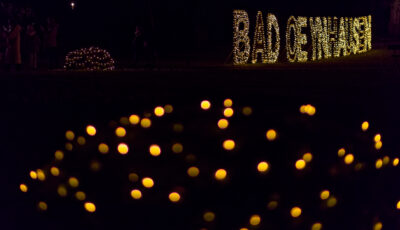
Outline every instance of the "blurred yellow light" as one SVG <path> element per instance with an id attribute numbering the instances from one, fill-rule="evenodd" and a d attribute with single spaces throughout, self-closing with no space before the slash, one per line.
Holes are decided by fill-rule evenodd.
<path id="1" fill-rule="evenodd" d="M 375 143 L 376 142 L 380 142 L 381 140 L 381 135 L 380 134 L 376 134 L 374 138 Z"/>
<path id="2" fill-rule="evenodd" d="M 230 99 L 225 99 L 223 104 L 224 104 L 225 107 L 232 107 L 233 103 L 234 102 Z"/>
<path id="3" fill-rule="evenodd" d="M 223 180 L 225 179 L 227 175 L 227 171 L 224 169 L 218 169 L 215 173 L 215 178 L 218 180 Z"/>
<path id="4" fill-rule="evenodd" d="M 244 107 L 242 111 L 243 115 L 248 116 L 250 116 L 252 113 L 253 112 L 251 107 Z"/>
<path id="5" fill-rule="evenodd" d="M 211 103 L 207 100 L 205 100 L 201 102 L 201 108 L 204 110 L 209 110 L 211 106 Z"/>
<path id="6" fill-rule="evenodd" d="M 312 161 L 313 155 L 310 153 L 305 153 L 303 156 L 303 160 L 304 160 L 308 163 Z"/>
<path id="7" fill-rule="evenodd" d="M 180 143 L 175 143 L 174 145 L 173 143 L 172 150 L 173 152 L 177 154 L 182 153 L 183 149 L 183 145 Z"/>
<path id="8" fill-rule="evenodd" d="M 378 151 L 379 150 L 382 148 L 383 143 L 380 141 L 379 141 L 375 143 L 375 147 Z"/>
<path id="9" fill-rule="evenodd" d="M 273 129 L 271 129 L 267 131 L 266 133 L 266 137 L 269 141 L 273 141 L 276 139 L 277 135 L 277 132 Z"/>
<path id="10" fill-rule="evenodd" d="M 257 166 L 257 170 L 260 172 L 266 172 L 269 168 L 269 164 L 267 162 L 263 161 L 264 162 L 260 162 Z"/>
<path id="11" fill-rule="evenodd" d="M 154 110 L 154 114 L 158 117 L 160 117 L 164 115 L 165 113 L 165 111 L 163 107 L 158 106 L 158 108 L 157 106 Z"/>
<path id="12" fill-rule="evenodd" d="M 314 106 L 310 105 L 306 105 L 304 108 L 304 112 L 311 116 L 315 115 L 316 111 L 316 108 Z"/>
<path id="13" fill-rule="evenodd" d="M 89 136 L 95 136 L 97 131 L 95 127 L 91 125 L 89 125 L 86 127 L 86 131 Z"/>
<path id="14" fill-rule="evenodd" d="M 229 124 L 228 120 L 224 119 L 220 119 L 218 122 L 218 127 L 221 129 L 225 129 L 227 128 Z"/>
<path id="15" fill-rule="evenodd" d="M 250 230 L 247 228 L 240 228 L 240 230 Z"/>
<path id="16" fill-rule="evenodd" d="M 318 222 L 316 223 L 315 223 L 312 225 L 311 230 L 321 230 L 322 228 L 322 224 Z"/>
<path id="17" fill-rule="evenodd" d="M 44 174 L 43 170 L 39 169 L 37 171 L 37 176 L 40 181 L 44 181 L 46 178 L 45 174 Z"/>
<path id="18" fill-rule="evenodd" d="M 249 220 L 250 225 L 255 226 L 259 225 L 261 221 L 261 217 L 258 215 L 252 215 L 250 218 L 250 222 Z"/>
<path id="19" fill-rule="evenodd" d="M 127 154 L 129 151 L 129 146 L 128 148 L 127 144 L 123 143 L 120 143 L 117 148 L 119 153 L 123 155 Z"/>
<path id="20" fill-rule="evenodd" d="M 152 188 L 154 186 L 154 182 L 153 179 L 149 178 L 150 177 L 146 177 L 142 179 L 142 183 L 144 187 L 148 188 Z"/>
<path id="21" fill-rule="evenodd" d="M 101 163 L 99 162 L 100 161 L 94 160 L 90 163 L 90 169 L 95 172 L 99 171 L 101 168 Z"/>
<path id="22" fill-rule="evenodd" d="M 293 207 L 290 212 L 291 216 L 294 218 L 298 218 L 302 213 L 302 211 L 300 207 Z"/>
<path id="23" fill-rule="evenodd" d="M 334 207 L 337 203 L 337 199 L 333 196 L 331 196 L 327 201 L 327 207 L 332 208 L 330 207 Z"/>
<path id="24" fill-rule="evenodd" d="M 301 170 L 303 170 L 305 168 L 306 164 L 306 162 L 302 159 L 300 159 L 296 161 L 295 165 L 296 169 Z"/>
<path id="25" fill-rule="evenodd" d="M 144 128 L 149 128 L 151 125 L 151 120 L 148 118 L 143 118 L 141 121 L 141 126 Z"/>
<path id="26" fill-rule="evenodd" d="M 34 171 L 30 171 L 30 174 L 29 174 L 32 179 L 36 180 L 37 178 L 38 177 L 36 172 Z"/>
<path id="27" fill-rule="evenodd" d="M 140 121 L 140 117 L 137 115 L 134 114 L 129 117 L 129 122 L 133 125 L 137 125 Z"/>
<path id="28" fill-rule="evenodd" d="M 207 222 L 212 222 L 215 218 L 215 214 L 212 212 L 205 212 L 203 216 L 203 219 Z"/>
<path id="29" fill-rule="evenodd" d="M 58 196 L 65 197 L 67 196 L 67 188 L 66 190 L 65 186 L 61 185 L 59 185 L 57 189 L 57 193 L 60 195 Z"/>
<path id="30" fill-rule="evenodd" d="M 128 177 L 129 179 L 129 181 L 133 182 L 137 182 L 139 179 L 139 175 L 135 173 L 130 173 Z"/>
<path id="31" fill-rule="evenodd" d="M 364 132 L 368 130 L 369 126 L 369 125 L 368 121 L 364 121 L 361 126 L 361 127 Z"/>
<path id="32" fill-rule="evenodd" d="M 235 142 L 232 140 L 225 140 L 223 143 L 223 147 L 224 149 L 229 151 L 234 149 L 235 147 Z"/>
<path id="33" fill-rule="evenodd" d="M 393 161 L 393 166 L 397 167 L 396 166 L 399 164 L 399 158 L 395 158 Z"/>
<path id="34" fill-rule="evenodd" d="M 345 164 L 349 164 L 353 163 L 354 159 L 354 155 L 350 153 L 346 155 L 344 159 Z"/>
<path id="35" fill-rule="evenodd" d="M 179 193 L 175 192 L 173 192 L 169 194 L 169 198 L 171 202 L 175 202 L 174 203 L 179 201 L 181 197 Z"/>
<path id="36" fill-rule="evenodd" d="M 28 188 L 26 184 L 20 184 L 19 189 L 20 187 L 21 192 L 22 192 L 26 193 L 28 190 Z"/>
<path id="37" fill-rule="evenodd" d="M 400 199 L 397 203 L 396 207 L 399 211 L 400 209 Z"/>
<path id="38" fill-rule="evenodd" d="M 278 204 L 278 202 L 276 201 L 270 201 L 267 206 L 269 210 L 273 210 L 277 208 Z"/>
<path id="39" fill-rule="evenodd" d="M 118 127 L 115 131 L 116 136 L 120 137 L 124 137 L 126 135 L 126 131 L 125 128 L 121 127 Z"/>
<path id="40" fill-rule="evenodd" d="M 75 177 L 70 177 L 68 181 L 68 182 L 71 187 L 75 188 L 79 186 L 79 180 Z"/>
<path id="41" fill-rule="evenodd" d="M 378 222 L 374 224 L 373 230 L 381 230 L 383 228 L 383 224 L 380 222 Z"/>
<path id="42" fill-rule="evenodd" d="M 200 172 L 198 168 L 193 166 L 194 167 L 190 167 L 187 171 L 187 174 L 191 177 L 196 177 L 198 176 Z"/>
<path id="43" fill-rule="evenodd" d="M 65 144 L 65 149 L 69 151 L 72 151 L 73 150 L 73 146 L 71 142 L 70 144 L 69 142 Z"/>
<path id="44" fill-rule="evenodd" d="M 136 200 L 141 199 L 142 195 L 141 191 L 137 189 L 135 189 L 130 192 L 132 193 L 130 193 L 132 198 Z"/>
<path id="45" fill-rule="evenodd" d="M 223 113 L 225 117 L 229 118 L 233 116 L 234 112 L 235 111 L 231 108 L 225 108 Z"/>
<path id="46" fill-rule="evenodd" d="M 172 113 L 173 111 L 173 106 L 171 105 L 165 105 L 164 108 L 165 112 L 168 113 Z"/>
<path id="47" fill-rule="evenodd" d="M 92 213 L 96 211 L 96 207 L 94 203 L 90 202 L 85 202 L 84 204 L 84 208 L 87 209 L 85 210 Z"/>
<path id="48" fill-rule="evenodd" d="M 77 139 L 78 144 L 81 145 L 85 145 L 86 141 L 87 140 L 83 137 L 81 136 L 80 135 Z"/>
<path id="49" fill-rule="evenodd" d="M 84 192 L 80 191 L 78 191 L 78 193 L 77 191 L 75 195 L 76 199 L 79 199 L 77 200 L 82 201 L 86 199 L 86 194 Z"/>
<path id="50" fill-rule="evenodd" d="M 129 125 L 130 121 L 129 123 L 129 118 L 127 117 L 121 117 L 120 119 L 120 123 L 123 125 Z"/>
<path id="51" fill-rule="evenodd" d="M 75 135 L 73 131 L 69 130 L 67 132 L 66 130 L 65 136 L 67 140 L 72 141 L 75 137 Z"/>
<path id="52" fill-rule="evenodd" d="M 323 201 L 324 200 L 328 199 L 330 195 L 330 191 L 329 190 L 325 190 L 320 193 L 320 197 Z"/>
<path id="53" fill-rule="evenodd" d="M 174 124 L 173 127 L 173 131 L 175 132 L 179 132 L 177 133 L 183 132 L 184 128 L 185 127 L 181 124 Z"/>
<path id="54" fill-rule="evenodd" d="M 152 156 L 156 156 L 156 157 L 160 155 L 161 153 L 161 149 L 158 145 L 154 144 L 150 146 L 149 151 Z"/>
<path id="55" fill-rule="evenodd" d="M 306 112 L 306 105 L 302 105 L 300 108 L 300 113 L 305 114 Z"/>
<path id="56" fill-rule="evenodd" d="M 109 148 L 107 144 L 103 143 L 100 143 L 98 147 L 99 152 L 103 154 L 107 154 L 109 152 Z"/>
<path id="57" fill-rule="evenodd" d="M 60 170 L 56 167 L 51 167 L 50 171 L 53 176 L 59 176 L 60 172 Z"/>
<path id="58" fill-rule="evenodd" d="M 383 161 L 383 165 L 385 165 L 389 164 L 390 160 L 391 159 L 387 156 L 384 156 Z"/>
<path id="59" fill-rule="evenodd" d="M 378 159 L 375 164 L 376 169 L 378 169 L 382 168 L 383 164 L 383 161 L 380 159 Z"/>
<path id="60" fill-rule="evenodd" d="M 47 203 L 46 203 L 42 201 L 41 200 L 38 204 L 38 206 L 39 210 L 44 211 L 46 211 L 48 208 Z"/>
<path id="61" fill-rule="evenodd" d="M 55 152 L 55 156 L 56 160 L 60 161 L 61 160 L 64 158 L 64 153 L 62 151 L 58 150 Z"/>
<path id="62" fill-rule="evenodd" d="M 344 156 L 346 152 L 344 148 L 342 148 L 338 150 L 338 155 L 339 157 L 343 157 Z"/>

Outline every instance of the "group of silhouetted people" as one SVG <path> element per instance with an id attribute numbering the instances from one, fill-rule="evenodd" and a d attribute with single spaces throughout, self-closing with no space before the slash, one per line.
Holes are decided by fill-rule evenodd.
<path id="1" fill-rule="evenodd" d="M 46 22 L 41 25 L 35 13 L 30 7 L 18 7 L 11 3 L 0 2 L 0 68 L 8 71 L 13 70 L 34 70 L 38 69 L 39 61 L 39 56 L 44 58 L 40 60 L 45 60 L 45 68 L 52 69 L 57 68 L 58 57 L 57 52 L 57 38 L 59 26 L 56 22 L 54 18 L 47 18 Z"/>

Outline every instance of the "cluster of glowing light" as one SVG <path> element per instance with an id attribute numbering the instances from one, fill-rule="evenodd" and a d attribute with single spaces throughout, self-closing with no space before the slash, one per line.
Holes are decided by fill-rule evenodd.
<path id="1" fill-rule="evenodd" d="M 75 177 L 70 177 L 68 181 L 68 182 L 71 187 L 75 188 L 79 186 L 79 180 Z"/>
<path id="2" fill-rule="evenodd" d="M 82 201 L 86 199 L 86 194 L 84 192 L 80 191 L 79 191 L 75 193 L 75 196 L 77 200 Z"/>
<path id="3" fill-rule="evenodd" d="M 137 189 L 135 189 L 131 190 L 131 194 L 130 192 L 132 198 L 136 200 L 141 199 L 142 197 L 142 193 L 141 191 Z"/>
<path id="4" fill-rule="evenodd" d="M 293 218 L 297 218 L 300 217 L 301 213 L 302 215 L 302 210 L 301 208 L 296 206 L 297 207 L 293 207 L 290 211 L 290 213 Z"/>
<path id="5" fill-rule="evenodd" d="M 225 119 L 220 119 L 218 122 L 218 127 L 221 129 L 226 129 L 229 125 L 229 121 Z"/>
<path id="6" fill-rule="evenodd" d="M 19 189 L 20 187 L 20 191 L 25 193 L 28 192 L 28 186 L 25 184 L 20 184 Z"/>
<path id="7" fill-rule="evenodd" d="M 125 128 L 121 127 L 118 127 L 115 131 L 116 136 L 120 137 L 124 137 L 126 136 L 126 132 Z"/>
<path id="8" fill-rule="evenodd" d="M 250 116 L 252 113 L 253 112 L 251 107 L 244 107 L 242 110 L 243 115 L 248 116 Z"/>
<path id="9" fill-rule="evenodd" d="M 88 212 L 92 213 L 96 211 L 96 207 L 94 203 L 90 202 L 85 202 L 84 205 L 85 210 Z"/>
<path id="10" fill-rule="evenodd" d="M 139 175 L 135 173 L 130 173 L 128 176 L 129 181 L 133 182 L 137 182 L 139 179 Z"/>
<path id="11" fill-rule="evenodd" d="M 316 108 L 313 106 L 309 104 L 307 105 L 303 105 L 300 107 L 300 111 L 302 114 L 306 114 L 310 116 L 314 116 L 316 112 Z"/>
<path id="12" fill-rule="evenodd" d="M 331 208 L 335 206 L 336 206 L 337 202 L 337 201 L 336 197 L 332 196 L 327 200 L 327 207 Z"/>
<path id="13" fill-rule="evenodd" d="M 255 226 L 259 225 L 261 222 L 261 217 L 258 215 L 253 215 L 251 216 L 249 221 L 250 225 Z"/>
<path id="14" fill-rule="evenodd" d="M 224 169 L 218 169 L 215 173 L 215 179 L 219 180 L 223 180 L 225 179 L 227 175 L 227 171 Z"/>
<path id="15" fill-rule="evenodd" d="M 69 130 L 67 132 L 66 130 L 65 136 L 67 140 L 72 141 L 75 137 L 75 135 L 73 131 Z"/>
<path id="16" fill-rule="evenodd" d="M 165 111 L 163 107 L 159 106 L 154 109 L 154 114 L 158 117 L 162 117 L 165 113 Z"/>
<path id="17" fill-rule="evenodd" d="M 77 138 L 77 143 L 82 146 L 83 145 L 85 145 L 86 141 L 86 139 L 84 137 L 80 136 Z"/>
<path id="18" fill-rule="evenodd" d="M 62 151 L 58 150 L 55 152 L 55 159 L 59 161 L 61 161 L 64 157 L 64 153 Z"/>
<path id="19" fill-rule="evenodd" d="M 194 167 L 190 167 L 187 171 L 187 174 L 191 177 L 197 177 L 199 175 L 200 171 L 198 168 L 193 166 Z"/>
<path id="20" fill-rule="evenodd" d="M 152 188 L 154 186 L 154 182 L 152 178 L 146 177 L 142 179 L 142 185 L 146 188 Z"/>
<path id="21" fill-rule="evenodd" d="M 318 222 L 317 222 L 313 224 L 311 228 L 311 230 L 321 230 L 322 228 L 322 224 Z"/>
<path id="22" fill-rule="evenodd" d="M 139 124 L 140 120 L 140 117 L 138 115 L 134 114 L 130 116 L 129 119 L 130 124 L 135 125 Z"/>
<path id="23" fill-rule="evenodd" d="M 321 60 L 323 57 L 326 58 L 330 58 L 331 54 L 329 44 L 329 39 L 327 25 L 328 23 L 326 17 L 320 18 L 322 17 L 315 17 L 317 18 L 310 17 L 309 21 L 311 33 L 312 47 L 313 47 L 312 52 L 312 59 L 313 61 L 317 60 Z"/>
<path id="24" fill-rule="evenodd" d="M 262 173 L 266 172 L 266 170 L 267 172 L 269 168 L 269 164 L 267 162 L 263 161 L 264 162 L 260 162 L 257 166 L 257 170 Z"/>
<path id="25" fill-rule="evenodd" d="M 381 149 L 383 144 L 382 142 L 382 138 L 380 134 L 376 134 L 374 137 L 375 147 L 375 149 L 379 150 Z"/>
<path id="26" fill-rule="evenodd" d="M 229 118 L 233 116 L 234 112 L 235 111 L 231 108 L 227 108 L 225 109 L 224 109 L 223 113 L 225 117 Z"/>
<path id="27" fill-rule="evenodd" d="M 313 155 L 310 153 L 305 153 L 302 158 L 303 158 L 303 160 L 307 163 L 311 162 L 313 158 Z"/>
<path id="28" fill-rule="evenodd" d="M 86 127 L 86 131 L 89 136 L 95 136 L 97 131 L 95 127 L 91 125 L 89 125 Z"/>
<path id="29" fill-rule="evenodd" d="M 37 171 L 37 177 L 40 181 L 44 181 L 46 178 L 46 176 L 43 170 L 39 169 Z"/>
<path id="30" fill-rule="evenodd" d="M 225 99 L 223 103 L 224 106 L 227 107 L 232 107 L 233 103 L 233 101 L 232 100 L 228 98 L 229 99 Z"/>
<path id="31" fill-rule="evenodd" d="M 376 134 L 374 137 L 374 141 L 376 142 L 380 142 L 382 138 L 380 134 Z"/>
<path id="32" fill-rule="evenodd" d="M 249 61 L 250 52 L 251 46 L 250 48 L 249 28 L 249 24 L 250 24 L 248 15 L 246 11 L 242 10 L 234 10 L 233 13 L 233 60 L 234 64 L 245 64 Z"/>
<path id="33" fill-rule="evenodd" d="M 118 152 L 122 155 L 126 155 L 129 151 L 129 149 L 128 145 L 124 143 L 120 143 L 117 148 Z"/>
<path id="34" fill-rule="evenodd" d="M 95 47 L 88 48 L 84 48 L 72 51 L 67 54 L 65 58 L 65 62 L 64 69 L 67 70 L 73 70 L 96 71 L 110 71 L 115 69 L 114 62 L 110 55 L 106 50 Z"/>
<path id="35" fill-rule="evenodd" d="M 398 166 L 399 162 L 399 158 L 395 158 L 395 160 L 394 158 L 392 163 L 394 167 Z"/>
<path id="36" fill-rule="evenodd" d="M 38 204 L 38 209 L 41 211 L 46 211 L 48 208 L 48 206 L 46 202 L 42 201 L 41 200 Z"/>
<path id="37" fill-rule="evenodd" d="M 60 174 L 60 170 L 58 168 L 53 166 L 54 167 L 51 167 L 50 171 L 53 176 L 59 176 Z"/>
<path id="38" fill-rule="evenodd" d="M 280 47 L 280 31 L 278 22 L 276 17 L 274 14 L 268 13 L 267 18 L 267 63 L 276 63 L 278 59 L 279 55 Z M 274 48 L 273 45 L 273 34 L 273 30 L 275 34 L 275 39 Z"/>
<path id="39" fill-rule="evenodd" d="M 321 201 L 322 200 L 327 200 L 330 196 L 330 191 L 328 190 L 323 190 L 320 194 Z"/>
<path id="40" fill-rule="evenodd" d="M 210 101 L 206 100 L 203 100 L 200 105 L 201 107 L 201 109 L 205 110 L 209 110 L 211 108 L 211 104 Z"/>
<path id="41" fill-rule="evenodd" d="M 270 141 L 274 141 L 277 137 L 277 132 L 273 129 L 271 129 L 267 131 L 266 134 L 266 138 Z"/>
<path id="42" fill-rule="evenodd" d="M 30 174 L 31 179 L 32 179 L 36 180 L 38 177 L 36 172 L 34 171 L 30 171 L 29 176 Z"/>
<path id="43" fill-rule="evenodd" d="M 58 195 L 62 197 L 66 197 L 68 193 L 66 187 L 63 185 L 59 185 L 57 189 L 57 191 Z"/>
<path id="44" fill-rule="evenodd" d="M 103 143 L 100 143 L 98 147 L 99 152 L 103 154 L 107 154 L 109 152 L 109 148 L 107 144 Z"/>
<path id="45" fill-rule="evenodd" d="M 169 105 L 165 105 L 164 107 L 165 113 L 169 113 L 168 114 L 173 112 L 173 106 L 168 104 Z"/>
<path id="46" fill-rule="evenodd" d="M 306 166 L 306 161 L 302 159 L 300 159 L 296 161 L 295 166 L 297 170 L 303 170 Z"/>
<path id="47" fill-rule="evenodd" d="M 176 143 L 172 145 L 172 151 L 177 154 L 182 153 L 183 151 L 183 145 L 180 143 Z"/>
<path id="48" fill-rule="evenodd" d="M 256 23 L 254 32 L 253 45 L 252 54 L 252 58 L 251 62 L 254 63 L 252 64 L 257 63 L 259 54 L 261 57 L 261 62 L 263 63 L 267 63 L 267 54 L 264 27 L 264 25 L 263 20 L 264 22 L 263 16 L 261 11 L 258 11 L 257 14 L 256 19 Z"/>
<path id="49" fill-rule="evenodd" d="M 143 128 L 147 128 L 151 127 L 151 123 L 152 124 L 150 119 L 148 118 L 143 118 L 140 122 L 140 123 Z"/>
<path id="50" fill-rule="evenodd" d="M 174 203 L 179 202 L 179 201 L 181 198 L 180 194 L 176 192 L 173 192 L 169 194 L 169 200 Z"/>
<path id="51" fill-rule="evenodd" d="M 341 157 L 345 156 L 346 152 L 347 151 L 343 148 L 342 148 L 338 150 L 338 156 Z"/>
<path id="52" fill-rule="evenodd" d="M 383 163 L 382 159 L 377 159 L 375 163 L 375 164 L 376 169 L 378 169 L 382 168 L 383 164 Z"/>
<path id="53" fill-rule="evenodd" d="M 161 153 L 161 149 L 159 145 L 154 144 L 149 147 L 149 151 L 151 155 L 156 157 L 160 155 Z"/>
<path id="54" fill-rule="evenodd" d="M 208 211 L 209 212 L 205 212 L 203 215 L 203 219 L 207 222 L 211 222 L 214 221 L 215 217 L 215 213 Z"/>
<path id="55" fill-rule="evenodd" d="M 287 58 L 289 62 L 304 62 L 308 60 L 308 52 L 303 50 L 302 47 L 303 46 L 307 44 L 307 38 L 306 34 L 303 34 L 302 31 L 304 27 L 307 27 L 307 18 L 305 17 L 297 17 L 291 16 L 288 20 L 287 25 L 286 38 Z M 292 33 L 293 35 L 293 42 L 292 39 Z"/>
<path id="56" fill-rule="evenodd" d="M 349 164 L 348 165 L 353 163 L 354 159 L 354 155 L 350 153 L 346 155 L 344 159 L 345 164 Z"/>
<path id="57" fill-rule="evenodd" d="M 368 121 L 364 121 L 361 126 L 362 131 L 364 131 L 364 132 L 368 130 L 369 126 L 369 122 Z"/>
<path id="58" fill-rule="evenodd" d="M 229 140 L 225 140 L 223 143 L 223 148 L 226 150 L 230 151 L 234 149 L 235 148 L 235 144 L 234 140 L 228 139 Z"/>

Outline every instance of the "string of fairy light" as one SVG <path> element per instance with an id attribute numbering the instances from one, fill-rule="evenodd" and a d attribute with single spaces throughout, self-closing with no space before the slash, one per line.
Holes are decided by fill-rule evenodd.
<path id="1" fill-rule="evenodd" d="M 72 51 L 67 54 L 65 58 L 65 62 L 64 69 L 69 70 L 74 70 L 97 71 L 110 71 L 115 69 L 115 63 L 110 54 L 106 50 L 95 47 L 88 48 L 84 48 Z"/>
<path id="2" fill-rule="evenodd" d="M 67 170 L 59 166 L 66 156 L 74 150 L 74 145 L 83 146 L 94 137 L 100 135 L 95 125 L 89 124 L 84 129 L 84 135 L 79 135 L 71 130 L 67 130 L 65 134 L 66 143 L 64 149 L 55 151 L 53 161 L 49 167 L 30 171 L 28 176 L 32 181 L 19 184 L 19 190 L 24 193 L 29 192 L 29 184 L 47 181 L 48 177 L 60 178 L 60 182 L 57 186 L 56 193 L 61 197 L 72 196 L 82 204 L 83 209 L 90 213 L 96 213 L 97 208 L 96 203 L 83 189 L 80 179 L 75 175 L 69 175 Z M 98 141 L 95 146 L 98 155 L 118 154 L 123 157 L 132 153 L 132 143 L 123 141 L 129 133 L 126 126 L 135 126 L 144 129 L 151 129 L 155 120 L 160 119 L 174 112 L 174 107 L 170 104 L 163 106 L 156 106 L 152 113 L 136 114 L 121 118 L 118 126 L 113 129 L 113 135 L 120 141 L 113 145 L 104 140 Z M 374 162 L 366 163 L 358 162 L 356 154 L 350 152 L 344 147 L 340 147 L 336 153 L 346 166 L 353 166 L 356 171 L 370 164 L 378 171 L 385 167 L 397 167 L 399 163 L 399 158 L 386 155 L 378 157 Z M 137 172 L 131 172 L 127 176 L 132 185 L 129 190 L 124 191 L 134 200 L 140 200 L 147 195 L 147 190 L 154 189 L 157 183 L 162 183 L 156 177 Z M 233 100 L 229 98 L 223 101 L 223 108 L 219 118 L 214 125 L 222 132 L 232 126 L 230 121 L 238 112 L 247 117 L 253 115 L 253 109 L 247 105 L 236 112 L 233 106 Z M 213 169 L 201 170 L 197 165 L 189 165 L 185 173 L 188 178 L 195 178 L 201 174 L 210 174 L 216 181 L 227 183 L 233 179 L 229 168 L 223 167 L 217 167 Z M 147 153 L 153 160 L 170 151 L 175 154 L 180 154 L 184 152 L 183 143 L 174 141 L 170 146 L 170 150 L 158 143 L 152 143 L 147 146 Z M 299 157 L 290 163 L 297 173 L 311 167 L 314 156 L 312 152 L 304 152 Z M 335 190 L 322 187 L 319 192 L 319 199 L 328 208 L 334 208 L 339 201 Z M 261 225 L 263 221 L 263 215 L 255 213 L 249 216 L 247 223 L 241 223 L 240 230 L 247 230 Z M 185 194 L 178 189 L 170 189 L 163 196 L 173 204 L 185 202 Z M 291 207 L 285 211 L 295 220 L 308 213 L 307 208 L 293 202 Z M 253 166 L 258 174 L 268 174 L 275 165 L 266 159 L 261 159 Z M 231 152 L 237 149 L 236 137 L 227 137 L 221 143 L 219 148 L 224 151 Z M 317 115 L 317 108 L 310 104 L 304 104 L 299 107 L 300 114 L 311 118 Z M 265 128 L 264 141 L 272 143 L 280 139 L 279 131 L 272 128 Z M 218 217 L 219 213 L 206 208 L 202 217 L 204 222 L 213 222 Z M 371 141 L 376 151 L 380 151 L 383 145 L 381 133 L 375 133 Z M 202 100 L 200 104 L 200 109 L 211 114 L 213 105 L 210 100 Z M 51 208 L 45 200 L 39 200 L 36 205 L 40 211 L 46 211 Z M 310 223 L 310 230 L 321 230 L 325 224 L 321 221 Z M 267 205 L 268 210 L 275 210 L 279 205 L 278 200 L 270 200 Z M 362 132 L 367 133 L 370 129 L 370 124 L 367 120 L 361 123 Z M 90 167 L 94 172 L 100 170 L 99 162 L 93 160 Z M 183 128 L 182 124 L 176 123 L 172 126 L 175 132 L 181 132 Z M 372 226 L 374 230 L 381 229 L 384 223 L 377 221 Z M 400 210 L 400 200 L 394 202 L 392 208 Z"/>

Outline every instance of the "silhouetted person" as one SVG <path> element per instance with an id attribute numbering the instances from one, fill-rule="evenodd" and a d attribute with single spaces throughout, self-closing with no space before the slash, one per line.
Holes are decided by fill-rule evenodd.
<path id="1" fill-rule="evenodd" d="M 26 46 L 28 57 L 28 68 L 32 70 L 36 70 L 37 69 L 38 55 L 40 47 L 40 39 L 36 29 L 35 28 L 33 24 L 28 24 L 26 34 L 26 38 L 27 42 Z"/>
<path id="2" fill-rule="evenodd" d="M 46 27 L 45 27 L 43 33 L 44 31 L 45 46 L 47 50 L 47 54 L 48 58 L 49 68 L 52 69 L 56 68 L 58 63 L 57 39 L 59 26 L 56 22 L 54 18 L 48 18 Z"/>
<path id="3" fill-rule="evenodd" d="M 8 34 L 7 36 L 8 44 L 6 50 L 6 55 L 5 62 L 6 60 L 7 69 L 11 69 L 11 66 L 15 66 L 16 70 L 20 70 L 22 62 L 21 57 L 21 33 L 22 27 L 17 23 L 10 21 L 9 23 L 11 30 Z"/>

